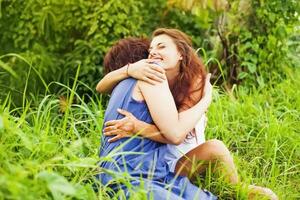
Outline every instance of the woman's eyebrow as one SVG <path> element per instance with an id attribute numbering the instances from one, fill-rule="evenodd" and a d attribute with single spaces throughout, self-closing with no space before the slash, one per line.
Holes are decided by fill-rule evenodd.
<path id="1" fill-rule="evenodd" d="M 163 42 L 159 42 L 158 44 L 154 45 L 154 46 L 158 46 L 163 45 Z M 149 51 L 153 49 L 153 45 L 152 47 L 151 45 L 148 50 L 149 50 Z"/>

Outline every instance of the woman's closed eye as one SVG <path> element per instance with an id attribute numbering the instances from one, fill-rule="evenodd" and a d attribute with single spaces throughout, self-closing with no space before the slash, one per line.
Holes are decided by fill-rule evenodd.
<path id="1" fill-rule="evenodd" d="M 165 45 L 160 45 L 159 44 L 158 49 L 162 49 L 166 47 Z"/>
<path id="2" fill-rule="evenodd" d="M 162 44 L 158 44 L 155 48 L 160 49 L 162 49 L 166 47 L 166 46 Z M 150 47 L 148 50 L 149 54 L 153 49 L 153 47 Z"/>

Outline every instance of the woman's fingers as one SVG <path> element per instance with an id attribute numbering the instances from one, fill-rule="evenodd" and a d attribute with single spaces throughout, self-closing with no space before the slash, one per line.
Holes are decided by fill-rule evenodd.
<path id="1" fill-rule="evenodd" d="M 153 63 L 157 60 L 153 59 L 144 59 L 145 62 L 149 64 Z"/>
<path id="2" fill-rule="evenodd" d="M 106 128 L 107 127 L 116 127 L 117 128 L 123 125 L 126 121 L 126 117 L 121 119 L 108 121 L 105 123 Z"/>
<path id="3" fill-rule="evenodd" d="M 156 64 L 154 64 L 155 60 L 149 59 L 146 59 L 139 61 L 139 63 L 135 63 L 131 65 L 131 71 L 130 76 L 131 76 L 137 79 L 142 80 L 149 83 L 150 84 L 156 84 L 157 82 L 161 82 L 165 80 L 166 79 L 165 75 L 165 71 L 163 68 Z"/>
<path id="4" fill-rule="evenodd" d="M 158 78 L 164 80 L 166 79 L 165 72 L 165 70 L 161 67 L 157 65 L 153 64 L 151 64 L 149 70 L 148 68 L 148 72 L 149 72 L 154 75 Z"/>
<path id="5" fill-rule="evenodd" d="M 165 74 L 165 70 L 163 68 L 156 64 L 151 64 L 150 67 L 151 69 L 159 73 L 160 74 Z"/>
<path id="6" fill-rule="evenodd" d="M 149 68 L 146 70 L 147 74 L 155 75 L 154 76 L 162 80 L 165 80 L 166 78 L 165 74 L 157 71 L 155 69 Z"/>
<path id="7" fill-rule="evenodd" d="M 153 60 L 148 61 L 150 62 L 146 62 L 149 64 L 147 65 L 149 70 L 150 70 L 150 72 L 163 79 L 166 79 L 164 75 L 165 74 L 165 70 L 158 64 L 154 63 L 157 61 Z"/>
<path id="8" fill-rule="evenodd" d="M 154 74 L 157 72 L 147 72 L 146 77 L 147 77 L 152 80 L 156 82 L 162 82 L 165 80 L 161 77 L 159 76 L 161 75 Z"/>
<path id="9" fill-rule="evenodd" d="M 113 126 L 118 123 L 118 120 L 112 120 L 108 121 L 104 124 L 106 127 L 109 126 Z"/>
<path id="10" fill-rule="evenodd" d="M 108 133 L 110 134 L 105 136 L 115 136 L 113 137 L 107 141 L 110 142 L 114 142 L 122 138 L 130 136 L 125 132 L 120 131 L 122 130 L 118 130 L 118 133 L 114 132 L 112 133 Z"/>
<path id="11" fill-rule="evenodd" d="M 163 74 L 152 69 L 148 68 L 149 69 L 145 69 L 143 81 L 145 81 L 151 84 L 154 84 L 162 82 L 166 79 L 164 74 Z"/>
<path id="12" fill-rule="evenodd" d="M 116 130 L 112 130 L 102 133 L 106 136 L 112 136 L 120 134 L 121 131 L 122 133 L 122 130 L 118 129 L 114 129 Z"/>
<path id="13" fill-rule="evenodd" d="M 122 136 L 120 135 L 116 135 L 116 136 L 108 140 L 108 142 L 111 142 L 109 143 L 114 142 L 122 138 Z"/>
<path id="14" fill-rule="evenodd" d="M 118 128 L 114 126 L 108 126 L 104 128 L 103 131 L 105 133 L 110 131 L 115 130 Z"/>
<path id="15" fill-rule="evenodd" d="M 155 81 L 147 77 L 144 77 L 143 80 L 144 81 L 152 85 L 158 84 L 157 83 L 157 81 Z"/>
<path id="16" fill-rule="evenodd" d="M 105 124 L 105 129 L 104 127 L 103 132 L 109 132 L 113 130 L 116 130 L 120 128 L 126 128 L 126 126 L 125 126 L 128 122 L 132 122 L 135 118 L 131 113 L 125 110 L 118 108 L 117 111 L 121 114 L 125 116 L 124 118 L 116 120 L 107 121 Z"/>
<path id="17" fill-rule="evenodd" d="M 119 108 L 116 110 L 121 114 L 125 116 L 129 116 L 128 117 L 132 115 L 133 114 L 127 111 Z"/>

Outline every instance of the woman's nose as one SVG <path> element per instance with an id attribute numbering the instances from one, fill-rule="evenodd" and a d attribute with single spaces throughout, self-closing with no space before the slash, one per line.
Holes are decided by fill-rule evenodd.
<path id="1" fill-rule="evenodd" d="M 150 57 L 155 57 L 153 56 L 157 55 L 157 51 L 153 48 L 154 49 L 151 49 L 149 53 Z"/>

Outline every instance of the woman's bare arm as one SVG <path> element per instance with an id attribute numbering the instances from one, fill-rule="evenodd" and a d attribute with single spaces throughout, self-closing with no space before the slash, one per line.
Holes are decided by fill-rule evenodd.
<path id="1" fill-rule="evenodd" d="M 114 136 L 108 142 L 113 142 L 124 137 L 129 137 L 137 134 L 140 136 L 159 142 L 164 143 L 173 144 L 173 141 L 167 140 L 157 127 L 155 125 L 149 124 L 139 120 L 131 113 L 125 110 L 119 109 L 120 114 L 124 115 L 124 118 L 116 120 L 108 121 L 103 131 L 106 136 Z M 189 100 L 193 99 L 198 102 L 201 97 L 201 92 L 194 92 L 191 94 L 191 98 L 185 98 L 183 106 L 179 108 L 179 112 L 182 112 L 192 107 L 195 104 Z M 198 88 L 199 84 L 200 84 L 200 80 L 196 80 L 198 81 L 193 81 L 193 85 L 191 91 L 194 91 L 194 89 Z M 185 135 L 188 133 L 187 131 Z"/>
<path id="2" fill-rule="evenodd" d="M 144 82 L 140 82 L 138 84 L 147 104 L 152 117 L 155 123 L 159 129 L 166 139 L 170 141 L 174 144 L 179 144 L 185 139 L 186 133 L 193 129 L 196 123 L 206 111 L 211 101 L 212 87 L 210 83 L 209 84 L 210 75 L 208 75 L 206 81 L 204 91 L 204 96 L 196 105 L 189 109 L 178 114 L 174 100 L 169 88 L 167 81 L 155 85 L 151 85 Z M 159 98 L 157 98 L 157 94 L 161 94 Z"/>
<path id="3" fill-rule="evenodd" d="M 155 125 L 149 124 L 139 120 L 131 113 L 125 110 L 119 109 L 117 111 L 125 117 L 117 120 L 113 120 L 106 122 L 105 127 L 103 131 L 106 136 L 114 136 L 108 142 L 113 142 L 124 137 L 129 137 L 138 134 L 138 135 L 158 142 L 174 144 L 174 142 L 167 139 L 166 138 Z M 186 99 L 183 107 L 179 108 L 179 111 L 182 112 L 192 107 L 193 103 L 188 99 Z M 202 97 L 200 92 L 195 92 L 191 94 L 191 99 L 198 100 Z M 199 80 L 193 82 L 194 84 L 191 90 L 192 92 L 200 84 Z M 183 133 L 184 137 L 189 131 L 185 133 Z M 208 107 L 209 103 L 203 106 Z"/>
<path id="4" fill-rule="evenodd" d="M 149 83 L 150 84 L 155 84 L 164 80 L 165 80 L 165 75 L 164 77 L 165 70 L 160 67 L 154 64 L 149 63 L 153 60 L 148 59 L 144 59 L 139 61 L 138 62 L 126 65 L 116 70 L 109 73 L 102 78 L 98 83 L 96 87 L 96 90 L 100 93 L 111 93 L 111 92 L 116 85 L 121 81 L 127 78 L 132 77 Z"/>
<path id="5" fill-rule="evenodd" d="M 111 93 L 111 92 L 116 85 L 121 81 L 129 77 L 127 73 L 127 66 L 124 66 L 119 69 L 111 72 L 105 75 L 98 83 L 96 87 L 96 90 L 100 93 Z"/>
<path id="6" fill-rule="evenodd" d="M 147 123 L 137 119 L 133 114 L 125 110 L 119 109 L 118 110 L 119 113 L 125 116 L 124 118 L 116 120 L 112 120 L 105 123 L 105 127 L 106 126 L 103 130 L 104 135 L 107 136 L 115 136 L 108 140 L 108 142 L 113 142 L 119 139 L 126 137 L 130 137 L 133 135 L 138 135 L 158 142 L 163 143 L 171 143 L 171 141 L 167 140 L 155 125 Z"/>
<path id="7" fill-rule="evenodd" d="M 134 135 L 138 135 L 161 143 L 171 144 L 175 144 L 173 142 L 165 138 L 164 136 L 156 126 L 152 124 L 149 124 L 140 120 L 136 119 L 130 112 L 124 110 L 120 110 L 119 113 L 125 116 L 124 118 L 116 120 L 113 120 L 106 122 L 105 126 L 106 126 L 103 130 L 104 135 L 107 136 L 115 136 L 108 140 L 108 142 L 114 142 L 118 140 L 119 139 L 126 137 L 130 137 Z M 185 135 L 187 134 L 186 132 Z"/>
<path id="8" fill-rule="evenodd" d="M 166 143 L 167 144 L 172 143 L 171 141 L 165 138 L 163 134 L 162 135 L 160 131 L 155 125 L 149 124 L 148 123 L 138 120 L 137 121 L 135 124 L 136 125 L 135 129 L 135 133 L 136 133 L 140 136 L 162 143 Z"/>

